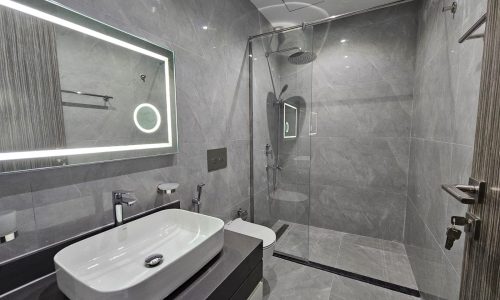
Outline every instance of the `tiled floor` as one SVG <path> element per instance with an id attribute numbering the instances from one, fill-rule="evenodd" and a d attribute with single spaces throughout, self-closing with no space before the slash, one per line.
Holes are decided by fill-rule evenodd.
<path id="1" fill-rule="evenodd" d="M 277 242 L 275 250 L 295 256 L 309 258 L 309 260 L 315 262 L 363 275 L 393 283 L 417 290 L 416 282 L 403 244 L 374 238 L 344 233 L 317 227 L 309 226 L 309 240 L 308 236 L 308 226 L 288 222 L 278 221 L 273 227 L 274 231 L 285 223 L 290 226 Z"/>
<path id="2" fill-rule="evenodd" d="M 365 283 L 340 276 L 285 260 L 276 257 L 272 257 L 271 263 L 264 268 L 264 299 L 272 300 L 275 299 L 285 299 L 289 300 L 298 299 L 308 299 L 355 300 L 418 300 L 418 298 Z"/>

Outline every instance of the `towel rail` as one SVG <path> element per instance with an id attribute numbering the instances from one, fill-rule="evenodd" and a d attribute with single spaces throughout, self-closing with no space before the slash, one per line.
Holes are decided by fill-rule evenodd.
<path id="1" fill-rule="evenodd" d="M 61 90 L 61 92 L 66 93 L 79 95 L 86 96 L 102 98 L 104 101 L 108 101 L 109 100 L 114 98 L 112 96 L 95 94 L 91 93 L 89 93 L 78 91 L 65 90 Z"/>
<path id="2" fill-rule="evenodd" d="M 459 40 L 459 43 L 463 43 L 465 41 L 470 39 L 483 38 L 484 36 L 484 34 L 473 34 L 477 29 L 487 21 L 487 14 L 485 13 L 480 19 L 473 24 Z"/>
<path id="3" fill-rule="evenodd" d="M 65 106 L 72 107 L 76 107 L 92 109 L 98 109 L 109 110 L 111 106 L 108 106 L 109 102 L 109 100 L 114 98 L 112 96 L 104 95 L 89 93 L 78 91 L 65 90 L 61 90 L 62 93 L 74 94 L 77 95 L 93 97 L 102 98 L 104 102 L 104 104 L 103 105 L 99 105 L 80 103 L 76 103 L 72 102 L 62 101 L 62 105 Z"/>

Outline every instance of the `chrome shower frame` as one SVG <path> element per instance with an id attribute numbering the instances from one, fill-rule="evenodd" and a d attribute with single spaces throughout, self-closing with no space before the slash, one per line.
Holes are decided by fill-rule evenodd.
<path id="1" fill-rule="evenodd" d="M 345 18 L 361 14 L 386 8 L 398 5 L 415 1 L 416 0 L 399 0 L 385 4 L 376 6 L 370 8 L 342 14 L 328 17 L 314 21 L 310 22 L 304 22 L 299 25 L 295 25 L 283 28 L 276 29 L 271 31 L 251 36 L 247 39 L 250 41 L 256 38 L 263 37 L 268 35 L 272 35 L 277 33 L 281 33 L 298 29 L 302 28 L 303 29 L 307 27 L 329 22 L 336 20 Z"/>
<path id="2" fill-rule="evenodd" d="M 265 54 L 266 57 L 269 57 L 271 54 L 280 53 L 296 50 L 302 51 L 300 50 L 303 50 L 299 47 L 290 47 L 292 48 L 280 49 L 275 51 L 267 52 Z"/>
<path id="3" fill-rule="evenodd" d="M 249 69 L 249 124 L 250 146 L 250 221 L 255 223 L 255 212 L 254 183 L 254 156 L 253 152 L 254 146 L 253 117 L 253 57 L 252 42 L 254 39 L 295 30 L 330 22 L 353 16 L 399 5 L 415 1 L 416 0 L 398 0 L 393 2 L 376 6 L 370 8 L 334 16 L 332 16 L 322 19 L 310 22 L 305 22 L 299 25 L 296 25 L 284 28 L 277 28 L 271 31 L 255 35 L 249 36 L 247 42 Z M 271 77 L 273 88 L 273 92 L 276 94 L 273 78 L 271 73 Z M 284 49 L 279 52 L 298 50 L 296 49 Z M 266 58 L 268 58 L 272 52 L 266 52 Z"/>

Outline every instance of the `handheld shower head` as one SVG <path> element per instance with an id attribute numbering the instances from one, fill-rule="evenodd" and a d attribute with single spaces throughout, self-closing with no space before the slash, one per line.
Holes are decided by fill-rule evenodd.
<path id="1" fill-rule="evenodd" d="M 285 91 L 286 93 L 286 91 L 288 88 L 288 84 L 285 84 L 282 89 L 278 97 L 279 100 Z"/>

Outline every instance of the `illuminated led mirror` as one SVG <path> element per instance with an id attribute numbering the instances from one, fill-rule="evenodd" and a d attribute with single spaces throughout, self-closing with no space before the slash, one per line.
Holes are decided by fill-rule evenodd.
<path id="1" fill-rule="evenodd" d="M 134 111 L 134 123 L 138 129 L 145 133 L 152 133 L 156 132 L 159 128 L 161 124 L 161 115 L 158 109 L 154 105 L 146 103 L 143 103 L 136 107 Z"/>
<path id="2" fill-rule="evenodd" d="M 298 111 L 297 107 L 294 106 L 287 103 L 284 103 L 283 110 L 283 136 L 285 139 L 289 139 L 296 138 L 297 136 Z"/>
<path id="3" fill-rule="evenodd" d="M 0 101 L 2 112 L 0 131 L 0 171 L 4 172 L 124 159 L 177 153 L 177 132 L 173 52 L 144 40 L 47 1 L 20 0 L 16 1 L 0 0 L 0 39 L 3 44 L 0 50 L 0 75 Z"/>

